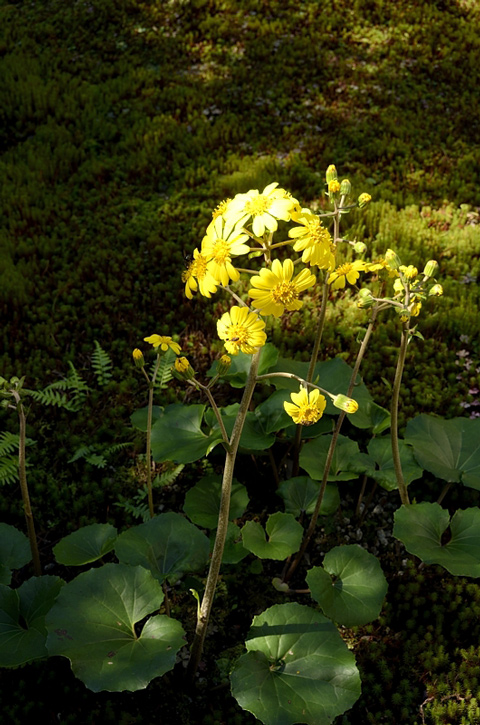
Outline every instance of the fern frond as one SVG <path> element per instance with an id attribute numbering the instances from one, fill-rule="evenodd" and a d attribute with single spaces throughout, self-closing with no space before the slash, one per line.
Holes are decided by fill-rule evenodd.
<path id="1" fill-rule="evenodd" d="M 68 463 L 72 463 L 82 458 L 85 458 L 95 450 L 94 444 L 89 446 L 82 446 L 76 450 L 72 457 L 68 461 Z"/>
<path id="2" fill-rule="evenodd" d="M 70 402 L 68 401 L 66 393 L 62 393 L 57 389 L 50 386 L 42 390 L 34 391 L 30 391 L 30 396 L 36 401 L 46 406 L 57 406 L 61 408 L 69 409 Z"/>
<path id="3" fill-rule="evenodd" d="M 0 485 L 8 484 L 17 482 L 19 480 L 18 467 L 18 456 L 7 455 L 2 457 L 0 461 Z"/>
<path id="4" fill-rule="evenodd" d="M 5 431 L 0 434 L 0 458 L 6 454 L 10 454 L 14 452 L 18 452 L 19 438 L 19 434 L 14 434 L 10 432 Z M 25 441 L 25 445 L 28 446 L 35 444 L 34 440 L 26 437 Z"/>
<path id="5" fill-rule="evenodd" d="M 81 408 L 85 400 L 87 392 L 89 392 L 90 388 L 80 375 L 71 361 L 68 362 L 70 370 L 69 374 L 66 379 L 68 390 L 74 393 L 68 402 L 67 409 L 76 412 Z"/>
<path id="6" fill-rule="evenodd" d="M 175 353 L 169 348 L 160 360 L 159 367 L 155 383 L 155 389 L 164 389 L 173 377 L 173 374 L 171 369 L 176 357 Z M 153 377 L 155 367 L 155 363 L 151 370 L 151 376 Z"/>
<path id="7" fill-rule="evenodd" d="M 123 442 L 121 443 L 113 444 L 104 449 L 104 455 L 108 457 L 109 456 L 113 454 L 130 446 L 133 446 L 133 442 Z"/>
<path id="8" fill-rule="evenodd" d="M 167 470 L 156 476 L 153 482 L 153 487 L 161 487 L 171 485 L 175 480 L 184 468 L 184 464 L 180 464 L 171 470 Z"/>
<path id="9" fill-rule="evenodd" d="M 111 370 L 113 366 L 110 356 L 102 348 L 97 340 L 94 340 L 95 349 L 92 355 L 92 366 L 96 375 L 97 381 L 100 386 L 104 386 L 112 376 Z"/>
<path id="10" fill-rule="evenodd" d="M 120 501 L 114 504 L 123 509 L 137 519 L 141 519 L 146 523 L 150 518 L 150 511 L 147 503 L 143 503 L 147 496 L 147 489 L 145 488 L 140 490 L 134 498 L 134 503 L 128 501 L 122 495 Z"/>

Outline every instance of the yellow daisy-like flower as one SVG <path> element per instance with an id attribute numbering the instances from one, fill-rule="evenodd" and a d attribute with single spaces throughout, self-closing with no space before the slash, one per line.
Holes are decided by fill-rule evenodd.
<path id="1" fill-rule="evenodd" d="M 284 408 L 288 415 L 291 416 L 296 424 L 308 426 L 317 422 L 322 416 L 326 406 L 326 399 L 317 388 L 307 392 L 305 387 L 301 387 L 299 393 L 291 393 L 290 397 L 293 402 L 284 402 Z"/>
<path id="2" fill-rule="evenodd" d="M 240 275 L 231 262 L 231 257 L 249 253 L 250 247 L 244 242 L 248 239 L 248 235 L 242 233 L 237 230 L 231 230 L 225 229 L 225 223 L 223 217 L 218 216 L 211 222 L 206 231 L 206 235 L 202 242 L 202 255 L 207 258 L 207 269 L 218 283 L 227 286 L 230 279 L 234 282 L 238 280 Z"/>
<path id="3" fill-rule="evenodd" d="M 209 298 L 212 294 L 216 292 L 218 283 L 212 275 L 208 268 L 208 258 L 197 249 L 194 249 L 194 258 L 187 270 L 182 273 L 182 280 L 185 284 L 185 293 L 188 299 L 193 299 L 193 293 L 199 290 L 202 295 Z"/>
<path id="4" fill-rule="evenodd" d="M 258 237 L 262 237 L 266 230 L 273 232 L 277 230 L 278 226 L 277 220 L 289 221 L 291 214 L 296 202 L 284 189 L 278 188 L 278 182 L 274 182 L 265 187 L 262 193 L 257 190 L 250 190 L 244 194 L 237 194 L 229 204 L 224 214 L 227 224 L 233 226 L 245 226 L 251 219 L 253 233 Z"/>
<path id="5" fill-rule="evenodd" d="M 403 274 L 406 279 L 414 279 L 418 274 L 418 270 L 415 266 L 411 265 L 406 266 L 404 265 L 400 265 L 399 269 Z"/>
<path id="6" fill-rule="evenodd" d="M 295 239 L 293 247 L 295 251 L 302 252 L 302 261 L 313 266 L 317 266 L 321 269 L 333 269 L 335 265 L 335 248 L 330 233 L 325 229 L 319 216 L 312 213 L 309 209 L 303 208 L 300 213 L 292 215 L 292 219 L 301 225 L 290 229 L 288 233 L 291 238 Z"/>
<path id="7" fill-rule="evenodd" d="M 163 352 L 166 352 L 169 348 L 173 350 L 177 356 L 181 351 L 180 345 L 172 340 L 171 336 L 161 336 L 157 334 L 154 334 L 150 336 L 143 339 L 152 345 L 156 350 L 159 346 Z"/>
<path id="8" fill-rule="evenodd" d="M 354 262 L 342 264 L 335 271 L 331 273 L 328 279 L 328 284 L 332 284 L 332 289 L 340 289 L 345 287 L 347 281 L 353 285 L 358 280 L 360 271 L 365 271 L 366 267 L 365 262 L 356 259 Z"/>
<path id="9" fill-rule="evenodd" d="M 225 347 L 228 353 L 232 355 L 237 355 L 239 351 L 250 354 L 255 352 L 266 343 L 265 322 L 259 319 L 257 315 L 251 311 L 246 307 L 233 306 L 230 311 L 225 313 L 217 322 L 217 329 L 219 338 L 225 341 Z"/>
<path id="10" fill-rule="evenodd" d="M 224 200 L 218 205 L 217 206 L 212 213 L 212 219 L 214 220 L 218 217 L 222 216 L 225 212 L 227 210 L 228 206 L 232 200 L 230 198 L 226 198 L 228 199 Z"/>
<path id="11" fill-rule="evenodd" d="M 292 279 L 294 268 L 293 262 L 289 259 L 285 260 L 283 264 L 277 259 L 273 263 L 271 269 L 262 268 L 259 275 L 255 275 L 251 279 L 252 288 L 248 292 L 249 296 L 255 301 L 255 305 L 262 315 L 273 315 L 278 318 L 286 309 L 290 311 L 300 309 L 304 303 L 299 299 L 299 294 L 314 284 L 316 280 L 315 276 L 306 268 Z"/>

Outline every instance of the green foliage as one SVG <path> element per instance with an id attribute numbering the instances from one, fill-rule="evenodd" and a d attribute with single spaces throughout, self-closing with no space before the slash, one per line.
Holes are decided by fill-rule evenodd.
<path id="1" fill-rule="evenodd" d="M 112 372 L 111 372 L 113 365 L 111 358 L 107 352 L 102 348 L 97 340 L 94 340 L 95 349 L 92 355 L 92 367 L 95 373 L 98 385 L 102 387 L 106 385 L 112 376 Z"/>
<path id="2" fill-rule="evenodd" d="M 4 484 L 11 484 L 19 480 L 18 467 L 18 447 L 19 435 L 11 433 L 7 431 L 3 431 L 0 435 L 0 486 Z M 26 437 L 25 446 L 32 446 L 36 442 Z M 15 455 L 12 451 L 16 451 Z"/>

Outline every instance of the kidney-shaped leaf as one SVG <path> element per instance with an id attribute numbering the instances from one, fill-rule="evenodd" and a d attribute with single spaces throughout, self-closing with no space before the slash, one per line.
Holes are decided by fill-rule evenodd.
<path id="1" fill-rule="evenodd" d="M 50 655 L 62 655 L 70 659 L 73 672 L 87 687 L 95 692 L 102 690 L 117 691 L 129 690 L 133 691 L 145 688 L 152 679 L 173 668 L 177 652 L 184 643 L 183 638 L 184 632 L 179 622 L 164 615 L 152 616 L 138 634 L 135 625 L 158 608 L 163 600 L 163 592 L 161 586 L 145 568 L 108 564 L 103 567 L 84 572 L 65 586 L 47 617 L 48 636 L 47 647 Z"/>
<path id="2" fill-rule="evenodd" d="M 480 509 L 476 507 L 456 511 L 451 520 L 449 512 L 436 503 L 425 502 L 401 507 L 395 512 L 394 536 L 402 541 L 409 552 L 417 556 L 427 564 L 439 564 L 456 576 L 480 577 Z"/>
<path id="3" fill-rule="evenodd" d="M 217 527 L 220 504 L 222 483 L 218 476 L 211 475 L 203 478 L 187 492 L 183 508 L 188 517 L 196 524 L 205 528 L 213 529 Z M 249 498 L 245 486 L 234 480 L 232 487 L 229 518 L 233 520 L 242 516 L 248 504 Z"/>
<path id="4" fill-rule="evenodd" d="M 17 589 L 13 590 L 0 584 L 0 667 L 16 667 L 35 659 L 47 657 L 48 653 L 45 645 L 47 633 L 45 625 L 45 616 L 53 604 L 64 582 L 59 577 L 51 576 L 32 577 L 26 581 Z"/>
<path id="5" fill-rule="evenodd" d="M 363 625 L 377 618 L 380 612 L 387 589 L 387 583 L 377 558 L 357 545 L 337 546 L 325 555 L 323 567 L 316 567 L 308 571 L 306 578 L 313 598 L 319 603 L 325 615 L 338 623 L 346 626 Z"/>
<path id="6" fill-rule="evenodd" d="M 370 456 L 378 467 L 367 471 L 368 475 L 378 482 L 386 491 L 391 491 L 398 488 L 392 453 L 391 437 L 385 437 L 373 438 L 368 445 L 368 451 Z M 415 460 L 411 447 L 408 446 L 404 440 L 398 440 L 401 464 L 403 475 L 406 485 L 422 476 L 423 469 L 419 467 Z"/>
<path id="7" fill-rule="evenodd" d="M 32 558 L 30 546 L 28 538 L 20 531 L 8 524 L 4 523 L 0 523 L 0 570 L 4 573 L 0 582 L 7 585 L 10 581 L 10 570 L 20 568 L 27 564 Z"/>
<path id="8" fill-rule="evenodd" d="M 205 408 L 205 405 L 191 405 L 173 404 L 166 407 L 152 427 L 151 442 L 152 455 L 155 461 L 173 461 L 184 464 L 193 462 L 202 458 L 210 452 L 221 440 L 221 434 L 218 429 L 214 429 L 207 435 L 201 429 L 201 425 Z"/>
<path id="9" fill-rule="evenodd" d="M 228 522 L 227 534 L 222 559 L 222 564 L 237 564 L 250 553 L 243 545 L 242 542 L 241 530 L 237 525 L 232 522 Z M 215 539 L 215 533 L 212 531 L 211 538 L 211 549 L 213 550 Z"/>
<path id="10" fill-rule="evenodd" d="M 359 673 L 353 655 L 348 649 L 334 625 L 319 612 L 297 603 L 290 603 L 273 606 L 255 618 L 246 643 L 248 652 L 239 658 L 231 675 L 232 693 L 242 708 L 252 713 L 266 725 L 292 725 L 296 723 L 306 723 L 310 725 L 329 725 L 333 719 L 350 708 L 360 696 L 361 688 Z"/>
<path id="11" fill-rule="evenodd" d="M 360 453 L 357 442 L 339 434 L 328 477 L 328 481 L 336 481 L 351 480 L 357 478 L 359 472 L 366 470 L 363 461 L 364 456 Z M 305 469 L 313 480 L 322 480 L 332 436 L 328 435 L 306 443 L 302 448 L 299 459 L 301 467 Z"/>
<path id="12" fill-rule="evenodd" d="M 315 508 L 321 483 L 306 476 L 299 476 L 287 480 L 281 483 L 277 491 L 278 495 L 283 498 L 286 512 L 292 514 L 297 517 L 303 512 L 308 514 L 312 514 Z M 320 509 L 320 515 L 326 516 L 331 515 L 337 510 L 340 503 L 340 498 L 337 486 L 335 484 L 326 486 Z"/>
<path id="13" fill-rule="evenodd" d="M 266 524 L 267 540 L 263 527 L 259 523 L 251 521 L 247 522 L 242 529 L 242 538 L 244 547 L 260 558 L 281 560 L 289 556 L 299 549 L 303 534 L 303 527 L 295 520 L 294 515 L 278 512 L 269 516 Z"/>
<path id="14" fill-rule="evenodd" d="M 69 566 L 80 566 L 97 560 L 113 549 L 117 534 L 116 528 L 109 524 L 91 524 L 80 529 L 65 537 L 54 547 L 53 551 L 57 562 Z"/>
<path id="15" fill-rule="evenodd" d="M 480 490 L 480 418 L 475 419 L 457 418 L 448 420 L 425 414 L 421 414 L 408 422 L 405 434 L 405 440 L 413 446 L 415 456 L 419 464 L 437 477 L 448 482 L 460 482 L 469 487 Z"/>
<path id="16" fill-rule="evenodd" d="M 199 529 L 178 513 L 171 512 L 159 515 L 145 523 L 131 528 L 119 536 L 115 544 L 115 551 L 120 562 L 134 566 L 139 565 L 149 570 L 158 580 L 163 582 L 167 577 L 171 580 L 179 578 L 183 573 L 193 571 L 201 571 L 207 562 L 209 555 L 209 540 Z"/>

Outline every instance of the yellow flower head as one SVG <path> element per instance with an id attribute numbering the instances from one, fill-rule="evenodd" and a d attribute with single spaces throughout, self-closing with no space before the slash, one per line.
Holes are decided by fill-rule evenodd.
<path id="1" fill-rule="evenodd" d="M 232 200 L 230 198 L 226 198 L 228 199 L 224 200 L 218 205 L 217 206 L 212 213 L 212 219 L 214 220 L 218 217 L 223 215 L 227 209 L 229 204 Z"/>
<path id="2" fill-rule="evenodd" d="M 306 264 L 315 265 L 322 269 L 333 269 L 335 265 L 335 248 L 330 233 L 325 229 L 319 216 L 312 213 L 309 209 L 305 208 L 298 214 L 292 214 L 292 219 L 301 225 L 290 229 L 288 233 L 291 238 L 295 239 L 293 247 L 295 251 L 302 252 L 302 261 Z"/>
<path id="3" fill-rule="evenodd" d="M 266 187 L 261 194 L 258 190 L 251 190 L 244 194 L 237 194 L 229 204 L 224 214 L 228 226 L 243 227 L 251 220 L 253 233 L 260 238 L 266 231 L 273 232 L 277 230 L 278 226 L 277 220 L 289 221 L 291 213 L 296 202 L 284 189 L 278 188 L 278 182 L 273 182 Z"/>
<path id="4" fill-rule="evenodd" d="M 137 348 L 135 348 L 132 353 L 132 355 L 134 362 L 137 367 L 142 368 L 144 365 L 144 357 L 142 351 Z"/>
<path id="5" fill-rule="evenodd" d="M 199 290 L 203 296 L 209 297 L 217 291 L 217 283 L 208 268 L 208 258 L 197 249 L 194 249 L 194 258 L 187 270 L 182 273 L 182 280 L 185 284 L 185 293 L 188 299 L 193 299 L 193 293 Z"/>
<path id="6" fill-rule="evenodd" d="M 211 222 L 206 231 L 206 235 L 202 242 L 202 254 L 207 260 L 207 269 L 218 284 L 228 285 L 230 279 L 233 281 L 238 281 L 240 275 L 231 262 L 231 257 L 246 254 L 250 251 L 250 247 L 244 242 L 248 239 L 248 235 L 244 234 L 237 230 L 225 229 L 224 217 L 218 216 Z"/>
<path id="7" fill-rule="evenodd" d="M 364 208 L 371 200 L 371 195 L 367 193 L 362 193 L 358 198 L 358 204 L 359 208 Z"/>
<path id="8" fill-rule="evenodd" d="M 182 373 L 183 373 L 188 370 L 190 364 L 187 358 L 185 357 L 178 357 L 175 361 L 174 365 L 177 372 Z"/>
<path id="9" fill-rule="evenodd" d="M 337 179 L 332 179 L 328 184 L 328 191 L 330 195 L 333 195 L 337 194 L 340 190 L 340 184 Z"/>
<path id="10" fill-rule="evenodd" d="M 294 268 L 293 262 L 289 259 L 285 260 L 283 264 L 277 258 L 273 263 L 271 269 L 262 268 L 259 275 L 255 275 L 251 279 L 252 288 L 248 292 L 249 296 L 255 301 L 255 306 L 262 315 L 273 315 L 278 318 L 286 309 L 290 311 L 300 309 L 303 303 L 299 298 L 300 293 L 315 283 L 316 278 L 309 270 L 304 269 L 292 279 Z"/>
<path id="11" fill-rule="evenodd" d="M 365 271 L 366 267 L 366 263 L 360 260 L 355 260 L 354 262 L 341 265 L 333 272 L 330 275 L 327 282 L 332 285 L 332 289 L 337 289 L 344 288 L 347 280 L 352 286 L 358 280 L 360 271 Z"/>
<path id="12" fill-rule="evenodd" d="M 404 265 L 400 265 L 399 269 L 403 274 L 405 278 L 410 280 L 415 278 L 418 274 L 418 270 L 415 266 L 411 265 L 406 266 Z"/>
<path id="13" fill-rule="evenodd" d="M 311 425 L 317 422 L 322 416 L 326 406 L 326 400 L 317 388 L 307 392 L 305 387 L 301 387 L 299 393 L 291 393 L 290 397 L 293 402 L 284 402 L 284 408 L 288 415 L 290 415 L 296 424 L 303 425 Z"/>
<path id="14" fill-rule="evenodd" d="M 181 351 L 180 345 L 172 340 L 171 336 L 161 336 L 157 334 L 154 334 L 150 336 L 143 339 L 145 341 L 151 344 L 156 351 L 159 347 L 165 353 L 169 348 L 173 350 L 177 356 Z"/>
<path id="15" fill-rule="evenodd" d="M 225 341 L 225 347 L 228 353 L 233 355 L 237 355 L 239 351 L 249 354 L 253 353 L 266 343 L 265 322 L 252 312 L 246 307 L 233 306 L 230 311 L 225 313 L 217 322 L 217 329 L 219 338 Z"/>

